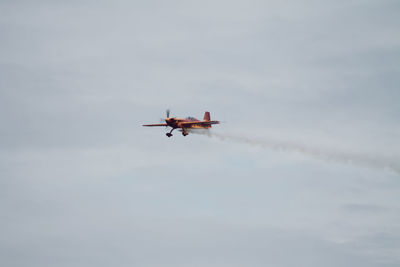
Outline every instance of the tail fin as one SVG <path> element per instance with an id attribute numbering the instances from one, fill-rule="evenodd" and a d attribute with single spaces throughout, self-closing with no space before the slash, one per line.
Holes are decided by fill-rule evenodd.
<path id="1" fill-rule="evenodd" d="M 210 112 L 206 111 L 204 114 L 204 116 L 203 120 L 206 121 L 210 121 Z"/>

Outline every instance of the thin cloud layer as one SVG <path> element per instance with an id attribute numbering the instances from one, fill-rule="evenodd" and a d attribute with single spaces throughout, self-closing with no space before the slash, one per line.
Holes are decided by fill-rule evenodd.
<path id="1" fill-rule="evenodd" d="M 2 214 L 0 233 L 0 264 L 6 266 L 133 266 L 183 266 L 192 265 L 223 266 L 399 266 L 399 178 L 397 173 L 381 169 L 387 167 L 398 170 L 400 137 L 399 82 L 399 4 L 395 1 L 186 1 L 184 2 L 88 1 L 67 2 L 41 1 L 3 1 L 0 5 L 0 136 L 0 207 Z M 165 137 L 163 128 L 151 129 L 140 127 L 144 123 L 158 123 L 169 107 L 173 116 L 201 117 L 205 110 L 210 111 L 212 118 L 227 122 L 215 127 L 215 134 L 229 138 L 226 142 L 197 135 Z M 362 164 L 336 164 L 348 160 Z M 297 153 L 278 153 L 282 149 Z"/>

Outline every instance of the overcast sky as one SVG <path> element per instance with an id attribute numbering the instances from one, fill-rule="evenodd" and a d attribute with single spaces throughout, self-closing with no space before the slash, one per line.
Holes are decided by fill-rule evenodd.
<path id="1" fill-rule="evenodd" d="M 395 0 L 183 1 L 3 1 L 0 6 L 0 266 L 227 266 L 318 267 L 322 266 L 391 267 L 400 266 L 400 15 L 400 2 Z M 211 118 L 225 122 L 212 128 L 213 137 L 191 134 L 184 138 L 177 130 L 172 138 L 165 137 L 165 128 L 144 128 L 143 123 L 159 123 L 168 107 L 172 116 L 202 118 L 205 110 L 211 111 Z"/>

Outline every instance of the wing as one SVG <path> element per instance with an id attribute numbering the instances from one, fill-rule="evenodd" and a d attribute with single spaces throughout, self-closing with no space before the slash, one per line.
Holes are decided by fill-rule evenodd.
<path id="1" fill-rule="evenodd" d="M 199 121 L 195 122 L 183 122 L 180 124 L 184 127 L 197 126 L 208 126 L 214 124 L 218 124 L 221 122 L 217 121 Z"/>
<path id="2" fill-rule="evenodd" d="M 160 123 L 162 124 L 147 124 L 142 126 L 144 126 L 148 127 L 163 126 L 169 126 L 165 123 Z"/>

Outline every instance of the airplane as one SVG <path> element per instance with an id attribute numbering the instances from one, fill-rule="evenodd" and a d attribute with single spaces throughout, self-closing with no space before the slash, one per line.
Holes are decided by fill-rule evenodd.
<path id="1" fill-rule="evenodd" d="M 181 118 L 174 117 L 172 118 L 169 117 L 170 113 L 170 110 L 167 110 L 166 113 L 167 117 L 165 120 L 166 123 L 154 124 L 148 124 L 142 125 L 147 127 L 162 126 L 168 127 L 168 126 L 172 128 L 170 132 L 166 133 L 167 138 L 168 137 L 172 137 L 172 133 L 175 129 L 180 128 L 180 132 L 181 130 L 183 136 L 187 136 L 189 131 L 189 129 L 208 129 L 212 127 L 212 124 L 218 124 L 221 122 L 217 121 L 212 121 L 210 118 L 210 112 L 206 111 L 204 114 L 204 117 L 202 121 L 199 120 L 193 117 Z"/>

